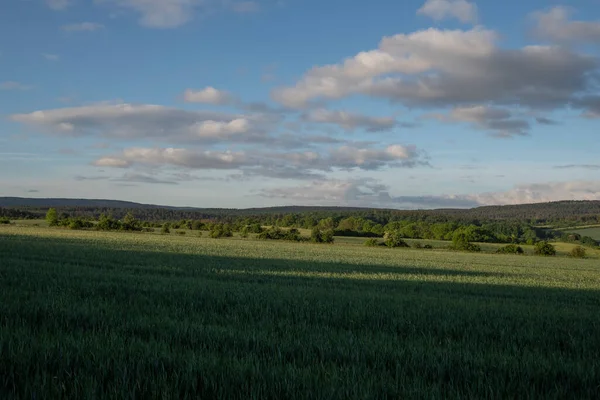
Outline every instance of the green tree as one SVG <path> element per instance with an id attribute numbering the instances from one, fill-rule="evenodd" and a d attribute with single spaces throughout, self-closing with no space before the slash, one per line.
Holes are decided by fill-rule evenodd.
<path id="1" fill-rule="evenodd" d="M 476 252 L 482 251 L 481 250 L 480 246 L 477 245 L 470 242 L 470 240 L 472 237 L 472 232 L 467 229 L 458 229 L 454 234 L 452 240 L 452 244 L 451 248 L 455 250 Z"/>
<path id="2" fill-rule="evenodd" d="M 59 221 L 58 214 L 55 208 L 51 208 L 47 211 L 46 216 L 46 221 L 49 225 L 50 226 L 57 226 L 59 225 Z"/>
<path id="3" fill-rule="evenodd" d="M 128 212 L 123 219 L 121 226 L 121 229 L 127 231 L 141 231 L 141 225 L 140 221 L 135 218 L 131 212 Z"/>
<path id="4" fill-rule="evenodd" d="M 170 225 L 168 223 L 164 223 L 162 227 L 161 228 L 161 234 L 170 234 Z"/>

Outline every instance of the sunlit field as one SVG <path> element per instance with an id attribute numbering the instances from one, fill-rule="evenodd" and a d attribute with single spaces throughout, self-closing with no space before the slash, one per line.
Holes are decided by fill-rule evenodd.
<path id="1" fill-rule="evenodd" d="M 600 376 L 600 264 L 597 259 L 459 253 L 442 250 L 370 248 L 362 246 L 363 238 L 336 239 L 336 245 L 263 241 L 252 239 L 213 239 L 194 235 L 77 231 L 42 226 L 0 226 L 0 398 L 237 398 L 241 399 L 336 398 L 598 398 Z"/>

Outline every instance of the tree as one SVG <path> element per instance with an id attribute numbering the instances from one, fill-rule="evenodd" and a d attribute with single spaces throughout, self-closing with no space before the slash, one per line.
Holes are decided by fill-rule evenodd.
<path id="1" fill-rule="evenodd" d="M 58 226 L 59 222 L 59 220 L 57 212 L 55 208 L 51 208 L 47 211 L 46 216 L 46 218 L 45 218 L 49 226 Z"/>
<path id="2" fill-rule="evenodd" d="M 230 225 L 226 224 L 218 223 L 220 224 L 215 224 L 213 225 L 209 235 L 212 238 L 221 238 L 234 236 Z"/>
<path id="3" fill-rule="evenodd" d="M 556 250 L 554 246 L 546 241 L 541 241 L 536 243 L 534 249 L 534 253 L 535 255 L 546 256 L 555 256 L 556 254 Z"/>
<path id="4" fill-rule="evenodd" d="M 141 231 L 141 226 L 140 221 L 135 218 L 131 212 L 128 212 L 123 219 L 121 226 L 121 229 L 127 231 Z"/>
<path id="5" fill-rule="evenodd" d="M 481 250 L 480 246 L 477 245 L 470 242 L 471 237 L 471 231 L 463 229 L 458 229 L 454 234 L 452 238 L 452 242 L 451 248 L 455 250 L 476 252 L 482 251 Z"/>
<path id="6" fill-rule="evenodd" d="M 10 219 L 7 217 L 0 217 L 0 224 L 10 224 Z"/>
<path id="7" fill-rule="evenodd" d="M 168 223 L 164 223 L 161 229 L 161 234 L 170 234 L 170 228 Z"/>

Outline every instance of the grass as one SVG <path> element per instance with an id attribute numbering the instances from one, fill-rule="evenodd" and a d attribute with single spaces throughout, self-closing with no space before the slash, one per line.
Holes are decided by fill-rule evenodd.
<path id="1" fill-rule="evenodd" d="M 0 230 L 0 398 L 315 398 L 597 398 L 600 379 L 600 341 L 596 340 L 600 321 L 600 267 L 597 261 L 404 249 L 395 250 L 348 245 L 321 245 L 154 234 L 60 230 L 40 227 L 2 226 Z"/>

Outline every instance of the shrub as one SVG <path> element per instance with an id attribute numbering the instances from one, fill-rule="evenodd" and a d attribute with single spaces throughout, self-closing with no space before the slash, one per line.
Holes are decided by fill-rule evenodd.
<path id="1" fill-rule="evenodd" d="M 0 217 L 0 224 L 10 224 L 10 219 L 7 217 Z"/>
<path id="2" fill-rule="evenodd" d="M 375 247 L 380 245 L 380 243 L 378 239 L 374 238 L 370 238 L 364 242 L 364 245 L 368 247 Z"/>
<path id="3" fill-rule="evenodd" d="M 248 226 L 244 226 L 240 231 L 240 237 L 244 238 L 248 238 L 249 236 L 249 231 Z"/>
<path id="4" fill-rule="evenodd" d="M 385 245 L 391 248 L 405 247 L 409 247 L 409 246 L 403 239 L 402 235 L 399 230 L 395 230 L 393 231 L 389 231 L 384 234 L 384 241 Z"/>
<path id="5" fill-rule="evenodd" d="M 317 226 L 312 229 L 311 234 L 311 239 L 310 237 L 311 242 L 316 243 L 334 243 L 334 233 L 333 229 L 327 229 L 323 230 Z"/>
<path id="6" fill-rule="evenodd" d="M 524 254 L 524 252 L 523 248 L 517 245 L 513 244 L 509 244 L 496 250 L 496 253 L 503 254 Z"/>
<path id="7" fill-rule="evenodd" d="M 539 241 L 541 242 L 537 242 L 534 248 L 534 253 L 535 255 L 544 256 L 555 256 L 556 254 L 556 250 L 554 246 L 546 241 Z"/>
<path id="8" fill-rule="evenodd" d="M 160 232 L 162 233 L 160 234 L 170 234 L 170 227 L 168 223 L 164 223 L 162 227 Z"/>
<path id="9" fill-rule="evenodd" d="M 191 223 L 191 229 L 194 230 L 199 231 L 203 229 L 204 225 L 202 222 L 203 221 L 196 220 Z"/>
<path id="10" fill-rule="evenodd" d="M 429 244 L 426 244 L 422 247 L 425 249 L 433 249 L 433 246 Z"/>
<path id="11" fill-rule="evenodd" d="M 579 246 L 575 246 L 570 252 L 570 256 L 574 258 L 585 258 L 586 256 L 586 251 L 583 247 Z"/>
<path id="12" fill-rule="evenodd" d="M 422 249 L 423 247 L 423 245 L 419 242 L 414 242 L 412 245 L 413 248 L 418 249 Z"/>

